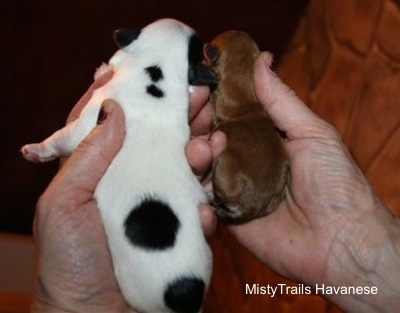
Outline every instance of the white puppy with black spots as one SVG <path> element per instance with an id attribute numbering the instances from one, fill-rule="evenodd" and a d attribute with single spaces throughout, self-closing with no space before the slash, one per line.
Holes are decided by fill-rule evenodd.
<path id="1" fill-rule="evenodd" d="M 198 204 L 206 201 L 202 187 L 191 171 L 186 159 L 184 150 L 190 135 L 188 121 L 189 85 L 216 83 L 216 75 L 202 64 L 202 46 L 194 31 L 180 22 L 170 19 L 161 19 L 138 31 L 128 29 L 116 31 L 115 38 L 120 48 L 110 60 L 108 65 L 114 73 L 112 79 L 104 86 L 96 90 L 77 120 L 56 132 L 41 143 L 25 145 L 21 150 L 25 159 L 42 163 L 61 156 L 69 155 L 84 137 L 95 127 L 101 104 L 106 99 L 113 99 L 119 103 L 124 111 L 126 123 L 126 136 L 123 145 L 99 183 L 95 193 L 109 242 L 115 273 L 123 295 L 131 306 L 143 312 L 200 312 L 205 292 L 209 284 L 212 268 L 212 256 L 203 234 L 198 213 Z"/>

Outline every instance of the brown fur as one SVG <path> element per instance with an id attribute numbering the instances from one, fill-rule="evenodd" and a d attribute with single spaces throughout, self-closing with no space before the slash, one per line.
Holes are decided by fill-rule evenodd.
<path id="1" fill-rule="evenodd" d="M 235 31 L 229 31 L 220 35 L 204 48 L 207 63 L 215 70 L 218 76 L 218 85 L 211 95 L 211 101 L 214 107 L 216 130 L 222 130 L 227 136 L 227 148 L 218 158 L 213 167 L 213 182 L 214 196 L 213 200 L 218 218 L 226 223 L 243 223 L 268 214 L 275 210 L 283 198 L 287 174 L 288 163 L 286 154 L 279 136 L 271 120 L 259 103 L 255 94 L 253 79 L 253 68 L 255 60 L 260 52 L 256 44 L 246 33 Z"/>

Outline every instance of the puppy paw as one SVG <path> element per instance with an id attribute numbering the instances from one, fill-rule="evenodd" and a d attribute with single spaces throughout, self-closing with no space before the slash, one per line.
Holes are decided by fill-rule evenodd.
<path id="1" fill-rule="evenodd" d="M 219 205 L 214 205 L 215 209 L 215 213 L 219 221 L 220 221 L 225 224 L 240 224 L 244 222 L 245 221 L 245 217 L 242 211 L 237 207 L 230 207 L 224 204 L 217 204 Z"/>
<path id="2" fill-rule="evenodd" d="M 51 152 L 40 144 L 28 144 L 23 146 L 20 150 L 24 158 L 29 161 L 36 163 L 41 163 L 49 161 L 57 157 L 54 153 Z"/>
<path id="3" fill-rule="evenodd" d="M 94 80 L 96 80 L 101 76 L 107 72 L 111 70 L 111 66 L 110 65 L 106 63 L 102 63 L 96 70 L 95 74 L 94 75 Z"/>
<path id="4" fill-rule="evenodd" d="M 212 188 L 212 184 L 211 183 L 207 183 L 204 187 L 203 185 L 203 191 L 206 197 L 208 203 L 212 204 L 214 201 L 214 193 Z"/>
<path id="5" fill-rule="evenodd" d="M 274 63 L 274 57 L 272 53 L 267 51 L 263 53 L 264 55 L 264 60 L 265 62 L 270 68 L 275 66 Z"/>

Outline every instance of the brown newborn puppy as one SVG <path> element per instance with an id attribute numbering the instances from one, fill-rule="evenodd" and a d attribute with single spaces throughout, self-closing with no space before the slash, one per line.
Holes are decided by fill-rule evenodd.
<path id="1" fill-rule="evenodd" d="M 211 95 L 211 101 L 214 107 L 215 115 L 215 130 L 222 130 L 227 136 L 227 147 L 214 164 L 212 181 L 214 193 L 212 201 L 216 208 L 216 214 L 221 221 L 231 224 L 245 223 L 251 220 L 268 214 L 275 210 L 284 197 L 288 166 L 287 156 L 280 137 L 272 121 L 259 103 L 255 93 L 253 79 L 253 68 L 255 60 L 260 52 L 255 42 L 245 33 L 237 31 L 228 31 L 218 36 L 209 44 L 205 45 L 204 52 L 207 64 L 213 68 L 218 76 L 218 84 Z"/>

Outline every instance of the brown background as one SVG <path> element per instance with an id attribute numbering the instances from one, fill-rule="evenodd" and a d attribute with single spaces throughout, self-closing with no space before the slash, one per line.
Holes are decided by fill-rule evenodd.
<path id="1" fill-rule="evenodd" d="M 103 61 L 108 61 L 116 47 L 112 39 L 113 30 L 122 27 L 142 27 L 156 19 L 164 17 L 171 17 L 179 19 L 196 29 L 204 41 L 209 40 L 219 33 L 228 29 L 239 29 L 247 31 L 256 38 L 262 48 L 281 54 L 305 6 L 306 0 L 268 0 L 233 1 L 125 0 L 37 0 L 33 1 L 17 0 L 0 0 L 0 53 L 1 57 L 0 94 L 1 103 L 0 120 L 1 143 L 0 164 L 0 230 L 14 231 L 27 233 L 31 232 L 31 221 L 36 200 L 50 180 L 57 168 L 57 162 L 39 165 L 31 164 L 21 158 L 18 150 L 23 144 L 42 140 L 62 126 L 70 109 L 91 82 L 94 71 Z"/>

